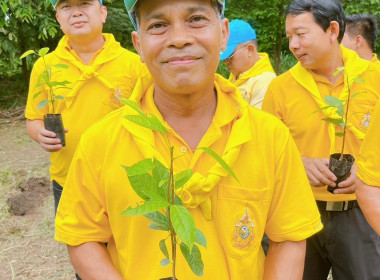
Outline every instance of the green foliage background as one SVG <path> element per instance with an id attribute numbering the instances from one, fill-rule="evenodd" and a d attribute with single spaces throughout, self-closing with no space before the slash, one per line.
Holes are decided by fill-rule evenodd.
<path id="1" fill-rule="evenodd" d="M 1 0 L 0 5 L 0 108 L 17 106 L 24 101 L 14 103 L 11 97 L 25 98 L 31 68 L 34 62 L 32 57 L 20 62 L 19 56 L 27 50 L 48 47 L 53 50 L 63 35 L 55 18 L 55 12 L 48 0 Z M 276 72 L 281 74 L 295 64 L 295 60 L 288 49 L 288 42 L 285 36 L 284 17 L 284 10 L 291 0 L 227 0 L 225 16 L 230 19 L 242 19 L 247 21 L 255 28 L 258 38 L 259 50 L 269 53 Z M 130 34 L 134 29 L 129 20 L 122 0 L 104 0 L 108 10 L 108 16 L 104 31 L 113 33 L 118 41 L 126 48 L 133 50 Z M 370 13 L 380 16 L 380 6 L 377 0 L 341 0 L 347 14 L 360 13 Z M 220 65 L 219 72 L 227 76 L 228 74 L 224 67 Z M 379 54 L 379 41 L 375 50 Z"/>

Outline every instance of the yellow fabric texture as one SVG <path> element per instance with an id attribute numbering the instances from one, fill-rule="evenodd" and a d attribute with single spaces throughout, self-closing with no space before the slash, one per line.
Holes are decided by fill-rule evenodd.
<path id="1" fill-rule="evenodd" d="M 95 53 L 88 65 L 84 64 L 75 51 L 70 48 L 67 36 L 63 36 L 55 51 L 45 56 L 46 64 L 51 65 L 62 64 L 69 65 L 68 69 L 52 68 L 52 81 L 67 81 L 72 82 L 65 88 L 56 88 L 55 94 L 64 96 L 64 100 L 55 100 L 55 113 L 61 113 L 64 125 L 69 131 L 66 135 L 66 145 L 61 151 L 50 154 L 51 165 L 50 169 L 51 179 L 56 181 L 62 186 L 64 185 L 70 163 L 82 133 L 92 124 L 112 111 L 123 106 L 116 96 L 129 97 L 139 76 L 147 72 L 145 65 L 141 62 L 139 56 L 121 47 L 112 34 L 103 34 L 105 41 L 104 47 Z M 44 114 L 49 114 L 53 113 L 51 104 L 40 109 L 36 109 L 39 102 L 48 98 L 47 89 L 34 100 L 34 95 L 42 89 L 37 86 L 37 77 L 45 70 L 44 61 L 40 58 L 35 64 L 31 73 L 29 92 L 25 116 L 29 120 L 43 119 Z"/>
<path id="2" fill-rule="evenodd" d="M 287 128 L 274 117 L 249 106 L 242 99 L 238 90 L 222 77 L 216 75 L 215 84 L 218 100 L 216 112 L 210 127 L 200 142 L 199 147 L 208 147 L 220 155 L 239 147 L 238 155 L 232 166 L 241 184 L 215 167 L 216 160 L 200 149 L 192 151 L 183 139 L 164 121 L 153 100 L 154 85 L 149 76 L 139 81 L 131 98 L 138 100 L 143 111 L 153 113 L 163 122 L 169 133 L 169 140 L 174 149 L 174 174 L 190 168 L 202 178 L 208 178 L 209 174 L 220 172 L 217 184 L 209 190 L 202 189 L 201 200 L 207 196 L 206 203 L 211 206 L 212 220 L 206 220 L 200 204 L 191 204 L 189 210 L 193 217 L 196 225 L 207 237 L 207 250 L 200 246 L 205 267 L 203 280 L 219 280 L 262 279 L 265 259 L 261 245 L 264 230 L 272 241 L 299 240 L 307 238 L 322 228 L 319 215 L 297 150 Z M 130 166 L 143 159 L 155 157 L 168 167 L 170 154 L 164 136 L 129 122 L 123 116 L 137 113 L 132 109 L 125 107 L 112 113 L 91 128 L 83 135 L 71 167 L 56 218 L 56 240 L 75 246 L 90 241 L 107 242 L 113 262 L 125 279 L 156 280 L 170 275 L 171 267 L 161 267 L 160 262 L 164 257 L 157 246 L 160 240 L 166 238 L 167 233 L 150 230 L 148 226 L 150 221 L 144 217 L 119 215 L 123 210 L 141 200 L 130 186 L 126 173 L 120 165 Z M 249 235 L 252 239 L 249 244 L 234 242 L 235 225 L 247 214 L 254 225 Z M 196 279 L 179 252 L 177 266 L 177 278 L 183 280 Z M 199 189 L 186 188 L 192 197 L 197 197 Z M 241 131 L 237 131 L 234 127 L 237 122 Z"/>
<path id="3" fill-rule="evenodd" d="M 261 109 L 263 100 L 268 87 L 270 83 L 276 76 L 275 72 L 270 62 L 268 54 L 264 53 L 259 53 L 260 59 L 255 63 L 253 67 L 248 70 L 237 77 L 231 73 L 229 79 L 239 90 L 244 98 L 250 105 L 255 107 Z"/>
<path id="4" fill-rule="evenodd" d="M 361 147 L 357 162 L 358 168 L 357 174 L 360 179 L 368 185 L 373 186 L 380 187 L 380 102 L 378 102 L 371 120 L 371 125 L 370 125 L 365 138 Z"/>
<path id="5" fill-rule="evenodd" d="M 343 132 L 340 126 L 333 127 L 323 120 L 324 118 L 334 116 L 334 112 L 328 110 L 317 112 L 324 105 L 324 96 L 329 95 L 344 99 L 347 94 L 346 75 L 342 75 L 334 86 L 325 78 L 301 69 L 297 64 L 294 68 L 274 79 L 268 89 L 263 105 L 263 110 L 270 112 L 281 119 L 288 127 L 302 156 L 314 158 L 329 158 L 331 152 L 341 152 L 342 137 L 331 137 L 336 132 Z M 352 83 L 351 94 L 360 93 L 351 100 L 348 119 L 351 125 L 346 130 L 345 153 L 351 154 L 356 158 L 364 136 L 369 124 L 369 120 L 380 93 L 380 85 L 378 81 L 380 73 L 380 66 L 361 59 L 356 53 L 345 48 L 341 47 L 345 67 L 350 81 L 356 77 L 364 79 L 364 83 L 356 82 Z M 312 188 L 316 199 L 323 201 L 343 201 L 356 199 L 355 194 L 332 194 L 327 191 L 327 187 Z"/>
<path id="6" fill-rule="evenodd" d="M 371 62 L 375 63 L 380 64 L 380 60 L 378 58 L 377 54 L 374 54 L 372 59 Z"/>

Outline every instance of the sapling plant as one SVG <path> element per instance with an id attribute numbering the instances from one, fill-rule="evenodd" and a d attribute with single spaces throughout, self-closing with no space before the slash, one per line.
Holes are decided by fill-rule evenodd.
<path id="1" fill-rule="evenodd" d="M 343 100 L 333 96 L 325 96 L 325 100 L 328 106 L 322 108 L 317 111 L 320 111 L 332 108 L 335 109 L 336 116 L 322 119 L 330 124 L 341 126 L 343 132 L 336 132 L 335 136 L 339 137 L 343 137 L 340 152 L 330 155 L 329 169 L 335 174 L 337 178 L 336 185 L 345 180 L 346 180 L 349 175 L 352 166 L 355 160 L 353 156 L 349 154 L 344 154 L 345 143 L 346 139 L 346 133 L 349 123 L 348 119 L 349 115 L 350 103 L 354 97 L 361 93 L 352 94 L 352 84 L 356 82 L 358 83 L 362 83 L 366 82 L 362 79 L 357 77 L 352 79 L 351 81 L 347 74 L 343 76 L 345 76 L 347 87 L 347 98 Z M 335 77 L 341 73 L 344 75 L 345 67 L 339 67 L 334 74 Z M 328 186 L 328 191 L 332 193 L 339 187 L 334 187 Z"/>
<path id="2" fill-rule="evenodd" d="M 55 90 L 65 88 L 70 89 L 66 86 L 71 83 L 67 80 L 63 81 L 56 81 L 52 80 L 52 75 L 54 67 L 59 70 L 62 69 L 68 69 L 70 66 L 63 64 L 55 64 L 53 65 L 47 64 L 45 57 L 49 51 L 49 48 L 41 48 L 37 53 L 33 50 L 28 50 L 19 58 L 22 59 L 30 55 L 35 55 L 39 56 L 42 60 L 44 64 L 44 69 L 38 76 L 36 85 L 33 90 L 37 92 L 33 95 L 33 99 L 35 99 L 43 93 L 47 93 L 47 99 L 41 100 L 37 106 L 37 109 L 41 109 L 47 105 L 51 104 L 51 114 L 44 114 L 44 124 L 46 129 L 52 131 L 56 133 L 56 137 L 60 139 L 62 146 L 65 146 L 65 134 L 61 114 L 56 114 L 55 105 L 55 101 L 64 99 L 64 96 L 55 94 Z"/>
<path id="3" fill-rule="evenodd" d="M 204 235 L 196 226 L 192 216 L 188 210 L 182 203 L 176 192 L 180 188 L 190 179 L 193 173 L 192 170 L 186 170 L 174 175 L 174 164 L 176 159 L 174 156 L 174 148 L 170 143 L 167 130 L 158 118 L 152 114 L 145 114 L 134 101 L 122 99 L 125 104 L 133 108 L 139 114 L 123 116 L 124 118 L 136 124 L 146 128 L 163 134 L 168 148 L 167 152 L 170 153 L 170 161 L 167 166 L 155 158 L 144 159 L 129 167 L 123 166 L 133 189 L 142 200 L 135 206 L 130 206 L 120 214 L 130 216 L 143 215 L 151 221 L 149 228 L 153 230 L 159 230 L 167 232 L 167 237 L 157 243 L 163 255 L 161 263 L 162 266 L 172 265 L 172 276 L 164 279 L 176 279 L 177 247 L 179 247 L 184 257 L 193 273 L 198 276 L 203 276 L 204 265 L 198 245 L 207 248 L 207 242 Z M 222 158 L 209 148 L 199 148 L 211 156 L 232 176 L 237 179 L 233 171 Z M 170 254 L 166 243 L 170 244 Z"/>

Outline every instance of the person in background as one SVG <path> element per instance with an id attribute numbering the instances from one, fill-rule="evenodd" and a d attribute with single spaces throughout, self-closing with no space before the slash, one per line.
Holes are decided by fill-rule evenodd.
<path id="1" fill-rule="evenodd" d="M 229 33 L 228 20 L 223 18 L 224 0 L 125 0 L 126 7 L 137 29 L 132 35 L 134 45 L 151 74 L 140 79 L 130 99 L 137 102 L 143 113 L 156 115 L 166 129 L 166 135 L 132 123 L 123 117 L 137 112 L 127 105 L 104 118 L 83 135 L 72 163 L 56 217 L 56 240 L 67 244 L 73 266 L 83 279 L 132 279 L 155 280 L 171 275 L 171 266 L 160 266 L 163 256 L 158 245 L 160 240 L 165 238 L 166 233 L 149 229 L 149 222 L 144 216 L 121 216 L 121 211 L 141 200 L 132 187 L 122 166 L 130 166 L 144 159 L 158 158 L 167 168 L 171 158 L 167 143 L 168 139 L 173 147 L 174 174 L 192 168 L 193 174 L 187 183 L 177 192 L 194 219 L 197 226 L 207 238 L 207 249 L 201 248 L 204 269 L 202 280 L 241 280 L 246 279 L 299 280 L 302 276 L 306 238 L 321 230 L 320 217 L 299 154 L 287 128 L 276 118 L 252 107 L 244 101 L 238 89 L 215 72 L 219 63 L 220 50 L 226 49 Z M 223 158 L 236 174 L 239 183 L 227 172 L 222 171 L 218 162 L 198 147 L 208 147 Z M 194 280 L 194 275 L 183 258 L 179 255 L 176 262 L 178 280 Z M 271 241 L 266 260 L 260 244 L 265 231 Z M 293 203 L 296 196 L 300 201 Z"/>
<path id="2" fill-rule="evenodd" d="M 380 164 L 380 107 L 380 102 L 378 102 L 369 128 L 362 145 L 360 151 L 357 163 L 358 167 L 357 174 L 358 178 L 356 182 L 356 195 L 360 206 L 367 220 L 379 236 L 380 234 Z"/>
<path id="3" fill-rule="evenodd" d="M 378 34 L 377 18 L 373 15 L 365 14 L 355 14 L 351 15 L 346 15 L 346 28 L 344 36 L 342 40 L 342 44 L 347 48 L 356 51 L 361 58 L 380 64 L 380 62 L 377 56 L 374 52 L 375 44 Z"/>
<path id="4" fill-rule="evenodd" d="M 229 79 L 240 91 L 244 99 L 251 105 L 261 110 L 262 103 L 269 84 L 276 76 L 269 59 L 268 54 L 258 52 L 258 44 L 255 30 L 250 25 L 244 21 L 237 19 L 230 22 L 230 35 L 226 50 L 221 53 L 220 60 L 224 62 L 231 73 Z"/>
<path id="5" fill-rule="evenodd" d="M 41 57 L 35 64 L 31 74 L 29 91 L 25 114 L 27 132 L 44 150 L 50 153 L 51 166 L 49 170 L 53 184 L 55 211 L 58 205 L 69 167 L 76 148 L 82 133 L 95 122 L 122 105 L 118 97 L 127 98 L 132 91 L 139 77 L 147 72 L 145 65 L 141 61 L 139 56 L 121 47 L 112 34 L 103 34 L 102 30 L 107 17 L 107 8 L 103 5 L 101 0 L 49 0 L 56 10 L 56 17 L 64 34 L 56 49 L 45 57 L 45 62 L 49 65 L 64 64 L 70 67 L 66 70 L 53 68 L 51 81 L 67 81 L 71 83 L 65 87 L 57 88 L 55 95 L 62 95 L 65 99 L 55 101 L 55 113 L 62 115 L 64 126 L 68 130 L 66 136 L 66 147 L 62 146 L 55 133 L 44 128 L 44 115 L 52 112 L 51 104 L 41 109 L 37 109 L 38 104 L 43 100 L 49 98 L 46 90 L 35 99 L 34 95 L 41 89 L 37 86 L 39 74 L 45 70 L 44 61 Z"/>
<path id="6" fill-rule="evenodd" d="M 358 279 L 365 280 L 380 279 L 380 262 L 380 239 L 367 222 L 357 202 L 355 194 L 356 164 L 352 167 L 348 178 L 339 184 L 333 194 L 328 191 L 326 185 L 335 187 L 337 178 L 329 169 L 329 160 L 330 154 L 341 152 L 343 139 L 335 134 L 343 131 L 340 126 L 328 123 L 322 119 L 333 117 L 333 113 L 326 106 L 325 96 L 332 96 L 344 100 L 348 99 L 348 85 L 353 93 L 361 93 L 350 101 L 350 111 L 345 138 L 345 152 L 357 158 L 365 134 L 368 128 L 375 105 L 380 95 L 380 66 L 360 58 L 357 53 L 340 45 L 345 29 L 345 16 L 340 0 L 294 0 L 286 10 L 286 35 L 289 40 L 289 48 L 299 62 L 295 66 L 272 81 L 264 99 L 263 110 L 272 113 L 283 121 L 288 127 L 299 149 L 309 181 L 319 208 L 324 226 L 322 231 L 307 239 L 304 280 L 326 280 L 331 269 L 334 280 Z M 364 83 L 352 82 L 355 78 L 363 79 Z M 344 70 L 336 74 L 338 68 L 345 66 Z"/>

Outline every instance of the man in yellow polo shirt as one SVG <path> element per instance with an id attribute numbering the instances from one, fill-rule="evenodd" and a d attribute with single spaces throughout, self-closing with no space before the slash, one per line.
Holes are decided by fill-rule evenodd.
<path id="1" fill-rule="evenodd" d="M 342 137 L 337 137 L 335 133 L 341 132 L 341 128 L 323 121 L 324 118 L 330 118 L 329 111 L 321 109 L 327 106 L 324 96 L 334 96 L 343 100 L 347 99 L 348 93 L 346 81 L 349 80 L 352 94 L 361 93 L 351 100 L 348 121 L 353 125 L 348 125 L 346 131 L 345 152 L 357 157 L 362 140 L 369 125 L 372 114 L 380 93 L 380 69 L 378 65 L 362 59 L 354 52 L 343 47 L 339 43 L 344 35 L 345 25 L 343 8 L 338 0 L 328 1 L 310 0 L 312 1 L 295 0 L 286 9 L 286 33 L 289 40 L 289 47 L 298 61 L 297 65 L 271 82 L 263 104 L 263 109 L 279 117 L 288 127 L 301 154 L 305 169 L 322 217 L 322 222 L 325 226 L 322 231 L 307 240 L 307 244 L 304 280 L 326 280 L 332 267 L 333 280 L 360 279 L 367 280 L 380 279 L 380 268 L 374 263 L 380 263 L 380 240 L 367 223 L 356 201 L 355 192 L 356 165 L 354 165 L 347 180 L 340 183 L 333 194 L 327 191 L 326 185 L 335 186 L 336 177 L 328 168 L 330 154 L 341 151 Z M 344 66 L 345 70 L 338 75 L 334 75 L 338 68 Z M 352 81 L 356 78 L 365 79 L 364 83 Z"/>
<path id="2" fill-rule="evenodd" d="M 138 30 L 132 34 L 134 45 L 152 74 L 139 80 L 130 99 L 136 101 L 145 113 L 155 115 L 168 130 L 167 136 L 132 123 L 123 117 L 136 113 L 131 107 L 122 108 L 112 113 L 92 127 L 83 135 L 72 163 L 56 217 L 56 239 L 67 244 L 72 263 L 83 279 L 133 279 L 156 280 L 171 275 L 171 268 L 160 266 L 162 255 L 158 245 L 159 241 L 166 238 L 166 233 L 149 229 L 149 220 L 141 216 L 120 216 L 121 212 L 129 206 L 134 206 L 140 199 L 131 186 L 122 165 L 130 166 L 144 159 L 155 157 L 168 166 L 170 159 L 168 140 L 174 148 L 174 174 L 190 168 L 194 174 L 183 187 L 187 196 L 181 201 L 188 206 L 197 226 L 207 238 L 207 249 L 201 248 L 205 280 L 275 279 L 288 280 L 301 279 L 305 252 L 305 239 L 320 230 L 322 226 L 299 154 L 287 128 L 276 118 L 249 106 L 242 98 L 238 90 L 226 80 L 215 73 L 219 60 L 220 50 L 226 47 L 229 32 L 227 19 L 223 19 L 224 0 L 192 0 L 125 0 L 126 7 Z M 197 147 L 208 147 L 221 156 L 235 172 L 240 183 L 227 174 L 213 158 Z M 189 280 L 195 277 L 179 253 L 176 262 L 178 280 Z M 266 260 L 260 242 L 265 231 L 271 242 Z M 248 221 L 243 234 L 235 234 L 238 227 Z"/>
<path id="3" fill-rule="evenodd" d="M 236 87 L 238 87 L 244 99 L 252 106 L 261 109 L 262 103 L 269 84 L 276 76 L 269 59 L 268 54 L 258 52 L 258 44 L 255 31 L 248 23 L 237 19 L 230 22 L 230 35 L 226 50 L 221 53 L 220 60 L 224 62 L 231 73 L 229 79 Z"/>
<path id="4" fill-rule="evenodd" d="M 62 1 L 50 0 L 51 4 L 55 7 L 57 14 L 57 19 L 65 35 L 60 41 L 56 49 L 45 57 L 45 61 L 40 58 L 34 65 L 30 80 L 29 92 L 25 115 L 27 119 L 27 130 L 31 138 L 40 144 L 43 149 L 51 153 L 51 163 L 50 172 L 53 185 L 55 204 L 56 209 L 60 198 L 70 164 L 81 135 L 89 126 L 121 105 L 117 98 L 118 94 L 127 97 L 131 93 L 139 76 L 147 72 L 146 67 L 140 60 L 139 56 L 121 47 L 112 34 L 102 34 L 102 29 L 107 16 L 107 8 L 102 5 L 102 1 L 93 0 L 89 1 L 77 0 Z M 51 104 L 41 109 L 37 109 L 38 104 L 43 100 L 49 99 L 47 90 L 34 99 L 35 94 L 41 90 L 38 86 L 38 77 L 45 69 L 45 63 L 49 65 L 64 64 L 70 67 L 66 70 L 53 67 L 51 81 L 70 81 L 69 85 L 57 89 L 54 94 L 64 96 L 63 100 L 56 99 L 54 112 L 62 114 L 64 126 L 68 131 L 66 135 L 66 146 L 62 148 L 60 141 L 53 132 L 49 131 L 44 128 L 43 118 L 45 114 L 52 113 Z"/>
<path id="5" fill-rule="evenodd" d="M 380 164 L 379 166 L 380 158 L 380 102 L 378 102 L 368 131 L 361 147 L 357 162 L 358 168 L 357 174 L 359 175 L 356 184 L 356 193 L 359 204 L 363 212 L 369 223 L 380 236 Z"/>
<path id="6" fill-rule="evenodd" d="M 346 28 L 344 36 L 342 40 L 342 45 L 357 52 L 360 57 L 367 60 L 380 64 L 380 62 L 377 56 L 374 52 L 375 44 L 377 37 L 378 33 L 377 20 L 376 16 L 367 14 L 355 14 L 351 15 L 346 15 Z"/>

